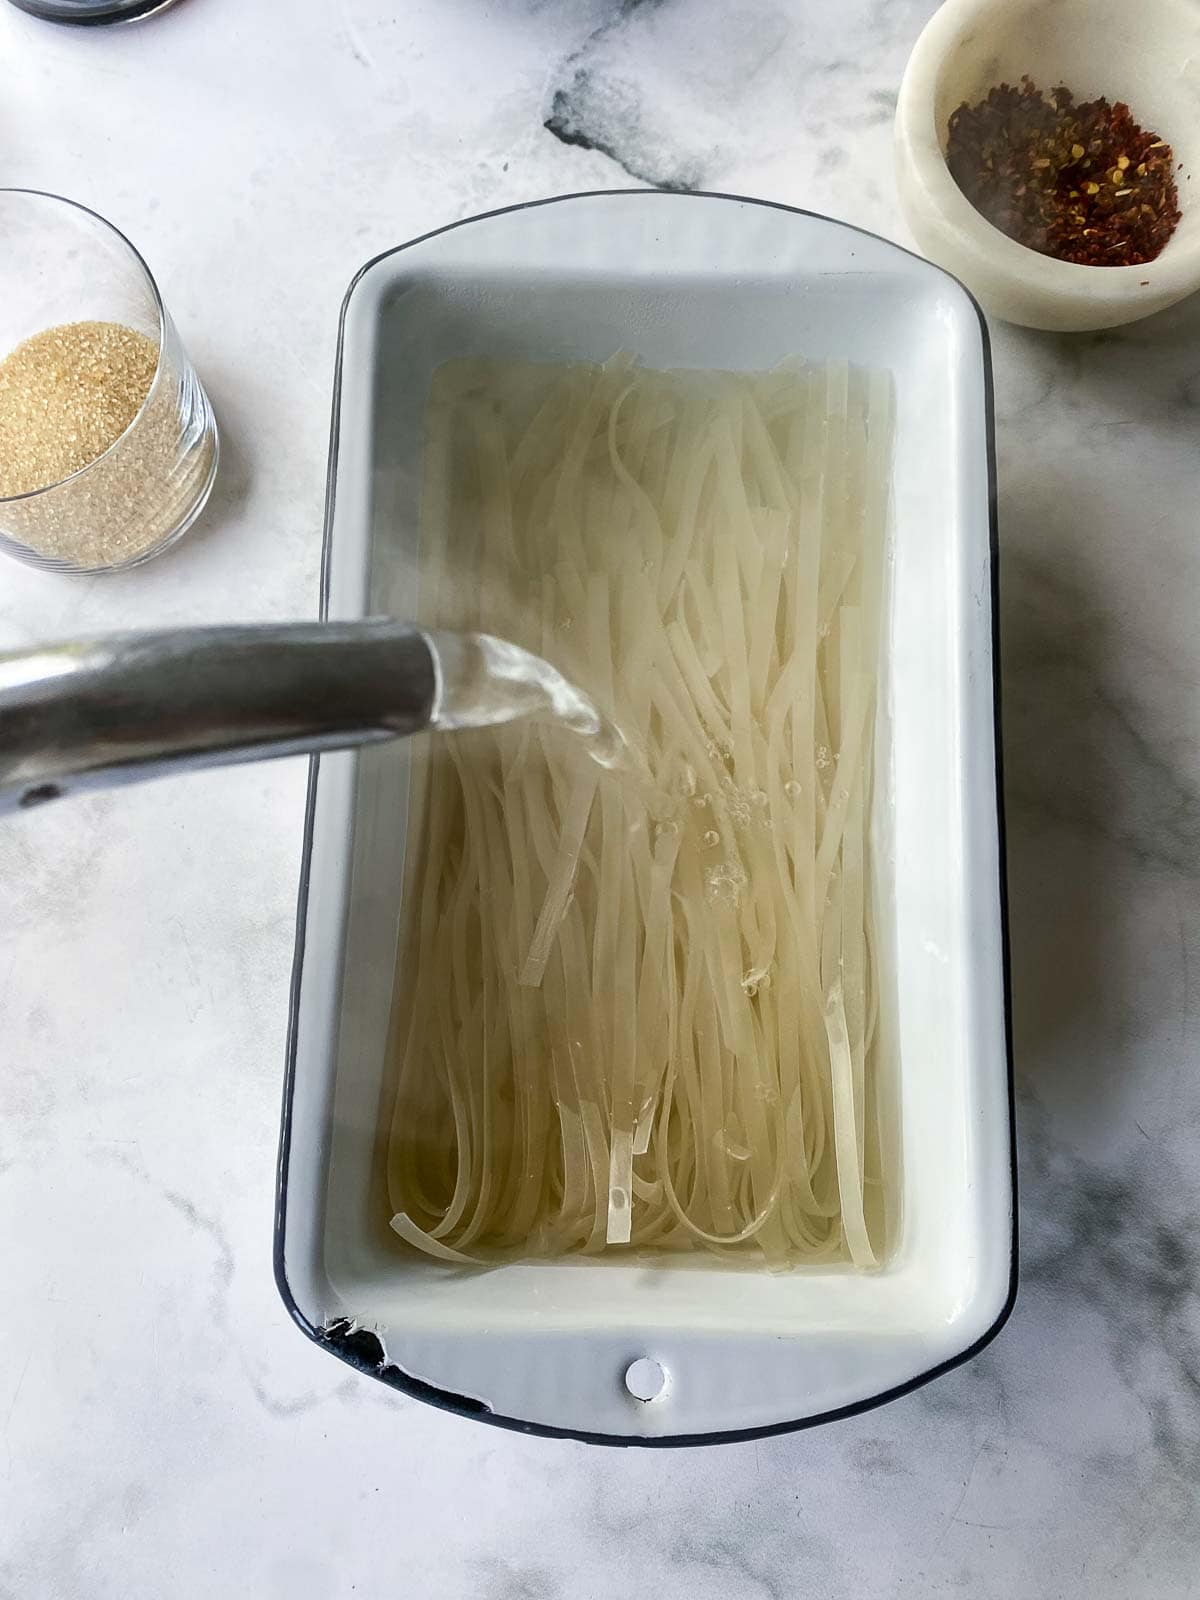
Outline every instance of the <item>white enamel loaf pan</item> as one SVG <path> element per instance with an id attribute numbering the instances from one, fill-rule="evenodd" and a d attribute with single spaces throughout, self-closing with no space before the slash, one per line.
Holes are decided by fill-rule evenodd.
<path id="1" fill-rule="evenodd" d="M 1012 1141 L 996 701 L 995 548 L 989 360 L 984 324 L 970 296 L 941 270 L 884 241 L 827 219 L 760 202 L 719 196 L 621 192 L 578 195 L 494 213 L 428 235 L 374 260 L 355 277 L 343 308 L 328 498 L 322 608 L 332 618 L 412 614 L 426 396 L 435 369 L 461 355 L 597 361 L 628 348 L 650 365 L 764 370 L 790 354 L 882 365 L 894 374 L 898 409 L 889 661 L 880 720 L 875 833 L 895 1140 L 890 1256 L 878 1273 L 806 1268 L 777 1275 L 690 1258 L 681 1268 L 568 1260 L 465 1272 L 413 1256 L 390 1230 L 378 1133 L 404 856 L 408 751 L 403 744 L 319 757 L 311 766 L 279 1178 L 277 1277 L 286 1304 L 305 1331 L 336 1354 L 399 1389 L 468 1415 L 525 1430 L 619 1443 L 698 1443 L 805 1425 L 894 1397 L 977 1351 L 1005 1320 L 1015 1289 Z M 644 1357 L 666 1376 L 655 1400 L 634 1398 L 625 1376 Z"/>

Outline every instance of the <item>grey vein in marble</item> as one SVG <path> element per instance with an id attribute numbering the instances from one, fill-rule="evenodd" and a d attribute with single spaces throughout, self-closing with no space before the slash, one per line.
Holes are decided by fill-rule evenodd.
<path id="1" fill-rule="evenodd" d="M 606 155 L 637 181 L 671 189 L 709 188 L 751 151 L 771 157 L 783 129 L 789 129 L 843 88 L 862 96 L 855 119 L 862 128 L 890 123 L 896 91 L 864 84 L 855 56 L 863 40 L 857 28 L 840 28 L 823 7 L 803 12 L 774 0 L 753 0 L 736 7 L 698 9 L 687 0 L 620 0 L 611 13 L 561 64 L 551 91 L 545 125 L 561 141 Z M 880 12 L 889 33 L 908 0 Z M 811 151 L 808 141 L 795 140 L 794 159 L 804 165 Z"/>
<path id="2" fill-rule="evenodd" d="M 1155 1453 L 1178 1472 L 1181 1484 L 1200 1481 L 1200 1327 L 1195 1318 L 1200 1256 L 1194 1225 L 1192 1185 L 1170 1160 L 1153 1154 L 1145 1134 L 1124 1160 L 1110 1167 L 1077 1161 L 1052 1135 L 1032 1089 L 1023 1095 L 1025 1178 L 1034 1204 L 1025 1204 L 1025 1292 L 1093 1306 L 1101 1315 L 1114 1367 L 1145 1410 Z"/>
<path id="3" fill-rule="evenodd" d="M 998 337 L 997 386 L 1001 496 L 1003 644 L 1010 805 L 1092 831 L 1132 852 L 1141 861 L 1190 878 L 1200 875 L 1200 727 L 1193 664 L 1185 650 L 1193 632 L 1170 603 L 1176 573 L 1184 557 L 1162 507 L 1196 492 L 1183 465 L 1200 432 L 1192 391 L 1200 358 L 1200 302 L 1180 307 L 1149 324 L 1081 338 L 1050 338 L 1003 330 Z"/>
<path id="4" fill-rule="evenodd" d="M 653 27 L 651 61 L 661 49 L 672 48 L 659 34 L 658 20 L 648 21 L 673 0 L 620 0 L 614 12 L 563 65 L 560 75 L 567 80 L 553 92 L 544 127 L 563 143 L 605 155 L 637 182 L 665 189 L 690 190 L 703 187 L 705 168 L 698 159 L 673 149 L 661 139 L 661 129 L 647 127 L 654 110 L 645 102 L 643 86 L 637 81 L 645 54 L 642 48 L 646 26 Z"/>
<path id="5" fill-rule="evenodd" d="M 235 1352 L 256 1403 L 270 1416 L 283 1419 L 299 1416 L 328 1401 L 329 1393 L 325 1390 L 277 1399 L 259 1377 L 248 1354 L 246 1335 L 253 1336 L 251 1328 L 240 1332 L 233 1325 L 230 1303 L 236 1263 L 226 1230 L 217 1218 L 201 1210 L 193 1199 L 151 1176 L 139 1154 L 124 1148 L 112 1148 L 102 1153 L 102 1159 L 109 1159 L 181 1217 L 191 1234 L 206 1242 L 213 1258 L 207 1305 L 208 1326 Z M 342 1378 L 334 1393 L 345 1396 L 353 1387 L 352 1379 Z"/>
<path id="6" fill-rule="evenodd" d="M 1071 575 L 1040 560 L 1013 555 L 1005 563 L 1005 605 L 1006 725 L 1022 751 L 1012 763 L 1007 789 L 1010 807 L 1095 833 L 1131 852 L 1140 862 L 1193 878 L 1200 877 L 1200 787 L 1178 760 L 1138 685 L 1113 682 L 1114 645 L 1120 621 L 1096 608 Z"/>

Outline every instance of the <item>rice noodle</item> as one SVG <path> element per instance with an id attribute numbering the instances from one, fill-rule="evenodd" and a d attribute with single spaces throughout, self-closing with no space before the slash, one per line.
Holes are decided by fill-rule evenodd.
<path id="1" fill-rule="evenodd" d="M 769 1266 L 842 1261 L 868 1269 L 883 1257 L 881 1193 L 889 1178 L 876 1112 L 878 986 L 869 835 L 876 691 L 882 630 L 893 393 L 887 375 L 791 363 L 765 375 L 645 371 L 622 355 L 602 367 L 455 362 L 436 374 L 428 417 L 419 620 L 430 626 L 496 632 L 552 661 L 619 724 L 649 778 L 600 771 L 576 736 L 529 723 L 434 738 L 414 759 L 399 961 L 390 1043 L 396 1088 L 386 1167 L 394 1230 L 411 1247 L 460 1268 L 521 1256 L 644 1250 L 758 1257 Z"/>

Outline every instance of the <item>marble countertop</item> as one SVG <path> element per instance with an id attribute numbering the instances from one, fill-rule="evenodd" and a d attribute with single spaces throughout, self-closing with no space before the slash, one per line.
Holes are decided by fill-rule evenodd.
<path id="1" fill-rule="evenodd" d="M 1196 448 L 1200 409 L 1200 300 L 1119 333 L 1068 339 L 995 328 L 1003 586 L 1005 725 L 1021 1166 L 1022 1288 L 1012 1322 L 980 1359 L 891 1406 L 809 1434 L 663 1456 L 525 1439 L 445 1416 L 355 1376 L 308 1344 L 288 1321 L 270 1275 L 272 1194 L 304 777 L 300 761 L 187 778 L 45 810 L 0 829 L 0 1596 L 34 1600 L 207 1600 L 207 1596 L 590 1600 L 635 1588 L 675 1600 L 764 1596 L 1179 1597 L 1200 1595 L 1200 737 Z M 890 125 L 901 66 L 934 0 L 344 0 L 186 0 L 150 21 L 114 31 L 54 29 L 0 4 L 0 182 L 67 192 L 117 221 L 147 255 L 218 410 L 225 446 L 221 479 L 204 523 L 163 561 L 121 578 L 70 581 L 2 563 L 0 647 L 108 627 L 311 615 L 314 611 L 337 306 L 355 267 L 384 247 L 475 211 L 539 195 L 640 182 L 741 191 L 816 208 L 903 239 L 891 174 Z"/>

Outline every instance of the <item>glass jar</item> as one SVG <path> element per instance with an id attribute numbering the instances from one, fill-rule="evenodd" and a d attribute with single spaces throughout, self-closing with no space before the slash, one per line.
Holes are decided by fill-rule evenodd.
<path id="1" fill-rule="evenodd" d="M 6 243 L 0 258 L 0 364 L 20 345 L 47 330 L 59 330 L 70 339 L 74 325 L 114 324 L 141 337 L 147 371 L 155 350 L 158 358 L 148 387 L 123 431 L 91 461 L 51 483 L 0 496 L 0 550 L 37 566 L 75 572 L 116 571 L 148 560 L 179 538 L 198 516 L 212 489 L 218 463 L 218 436 L 212 410 L 145 262 L 130 242 L 104 218 L 71 200 L 35 191 L 0 188 L 0 235 Z M 10 428 L 24 416 L 15 410 L 9 417 Z"/>

